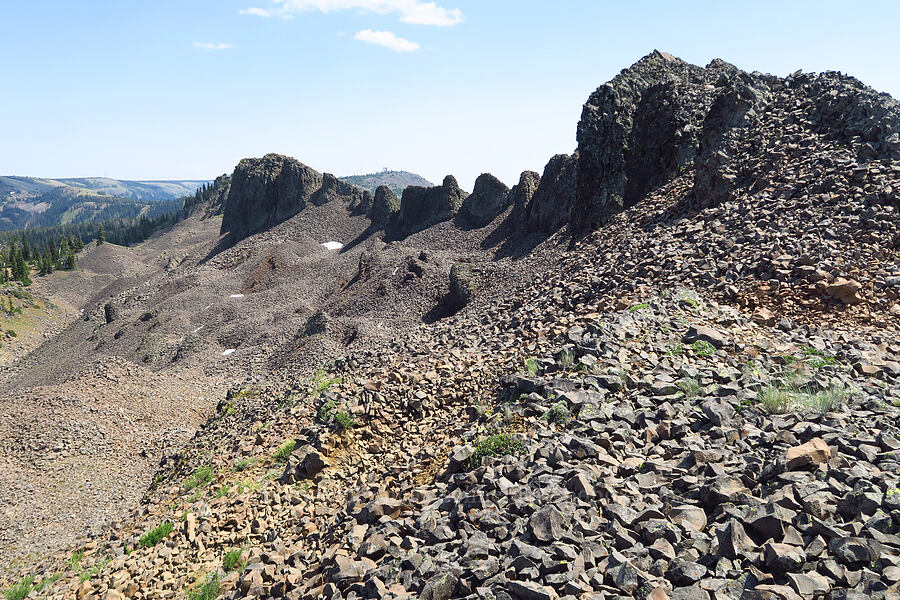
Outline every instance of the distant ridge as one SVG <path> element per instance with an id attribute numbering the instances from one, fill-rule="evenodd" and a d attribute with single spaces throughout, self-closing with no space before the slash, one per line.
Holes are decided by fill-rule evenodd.
<path id="1" fill-rule="evenodd" d="M 434 184 L 417 174 L 404 171 L 390 171 L 386 170 L 378 173 L 340 177 L 341 180 L 367 190 L 374 194 L 376 190 L 379 186 L 384 185 L 391 189 L 397 196 L 401 195 L 404 189 L 409 186 L 433 187 Z"/>
<path id="2" fill-rule="evenodd" d="M 197 189 L 210 180 L 143 180 L 139 181 L 121 180 L 103 177 L 69 178 L 54 179 L 19 176 L 0 176 L 0 202 L 7 200 L 25 200 L 53 191 L 65 191 L 73 195 L 97 195 L 153 201 L 169 200 L 193 194 Z"/>

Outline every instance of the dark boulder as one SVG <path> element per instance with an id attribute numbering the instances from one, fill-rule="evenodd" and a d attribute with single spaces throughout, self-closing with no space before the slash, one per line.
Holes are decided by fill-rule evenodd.
<path id="1" fill-rule="evenodd" d="M 489 173 L 483 173 L 476 179 L 473 191 L 463 202 L 458 215 L 469 224 L 479 227 L 486 225 L 508 208 L 510 199 L 510 190 L 504 183 Z"/>
<path id="2" fill-rule="evenodd" d="M 429 188 L 414 186 L 407 187 L 402 194 L 399 216 L 400 233 L 404 235 L 410 235 L 417 232 L 454 217 L 468 194 L 461 190 L 456 180 L 452 175 L 448 175 L 443 181 L 442 185 Z"/>
<path id="3" fill-rule="evenodd" d="M 453 308 L 457 309 L 466 305 L 471 299 L 475 292 L 475 284 L 473 268 L 471 264 L 467 263 L 456 263 L 451 268 L 450 272 L 449 295 L 450 302 Z"/>

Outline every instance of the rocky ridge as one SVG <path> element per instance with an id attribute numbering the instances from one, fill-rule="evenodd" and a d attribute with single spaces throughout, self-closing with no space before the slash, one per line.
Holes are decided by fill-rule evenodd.
<path id="1" fill-rule="evenodd" d="M 897 325 L 900 273 L 897 218 L 896 103 L 839 74 L 795 75 L 785 79 L 742 72 L 718 60 L 703 69 L 654 52 L 595 93 L 585 107 L 576 153 L 554 157 L 541 177 L 527 171 L 507 196 L 487 178 L 471 202 L 449 177 L 442 186 L 373 199 L 389 228 L 457 235 L 450 219 L 470 220 L 472 208 L 507 206 L 494 220 L 505 235 L 554 232 L 547 244 L 571 240 L 562 228 L 599 230 L 571 241 L 570 250 L 502 298 L 479 295 L 481 280 L 465 260 L 453 262 L 460 311 L 377 346 L 359 345 L 315 373 L 293 361 L 233 388 L 181 452 L 165 456 L 142 506 L 117 526 L 86 541 L 77 563 L 66 554 L 48 558 L 36 571 L 50 597 L 172 598 L 208 588 L 227 597 L 350 598 L 569 598 L 736 599 L 897 598 L 900 594 L 898 415 L 900 400 Z M 281 161 L 284 178 L 261 176 L 270 203 L 301 196 L 300 165 Z M 421 254 L 402 276 L 412 281 L 431 266 Z M 371 277 L 374 256 L 360 257 L 360 281 Z M 285 235 L 292 220 L 259 236 Z M 241 244 L 214 260 L 235 260 Z M 329 197 L 350 206 L 343 192 Z"/>

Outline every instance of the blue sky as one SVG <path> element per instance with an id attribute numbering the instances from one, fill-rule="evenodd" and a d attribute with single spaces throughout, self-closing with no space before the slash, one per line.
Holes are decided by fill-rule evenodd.
<path id="1" fill-rule="evenodd" d="M 210 178 L 231 170 L 240 158 L 273 151 L 289 154 L 319 170 L 344 175 L 390 168 L 415 171 L 436 182 L 450 172 L 469 190 L 478 173 L 490 171 L 511 185 L 523 169 L 541 170 L 552 154 L 573 151 L 581 106 L 595 88 L 656 47 L 701 65 L 718 56 L 740 67 L 783 75 L 796 71 L 841 70 L 900 98 L 900 3 L 803 1 L 710 2 L 563 0 L 552 2 L 521 0 L 86 0 L 0 0 L 0 174 L 64 177 L 105 175 L 126 179 Z"/>

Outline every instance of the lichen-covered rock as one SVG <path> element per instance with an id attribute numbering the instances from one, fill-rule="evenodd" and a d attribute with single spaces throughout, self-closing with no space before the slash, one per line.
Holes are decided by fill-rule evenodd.
<path id="1" fill-rule="evenodd" d="M 471 263 L 456 263 L 451 268 L 450 272 L 449 295 L 450 301 L 454 308 L 460 308 L 466 305 L 471 299 L 475 292 L 475 286 L 474 271 Z"/>
<path id="2" fill-rule="evenodd" d="M 460 189 L 456 179 L 451 174 L 444 178 L 441 186 L 427 188 L 415 186 L 407 187 L 402 194 L 399 216 L 400 232 L 404 235 L 409 235 L 422 230 L 449 219 L 456 215 L 468 194 Z"/>
<path id="3" fill-rule="evenodd" d="M 490 173 L 483 173 L 476 179 L 472 194 L 465 198 L 460 208 L 459 215 L 469 224 L 479 227 L 486 225 L 508 208 L 510 199 L 509 188 L 502 182 Z"/>
<path id="4" fill-rule="evenodd" d="M 396 217 L 400 210 L 400 201 L 389 187 L 382 185 L 377 188 L 371 209 L 369 215 L 373 224 L 380 225 L 384 225 L 388 223 Z"/>

